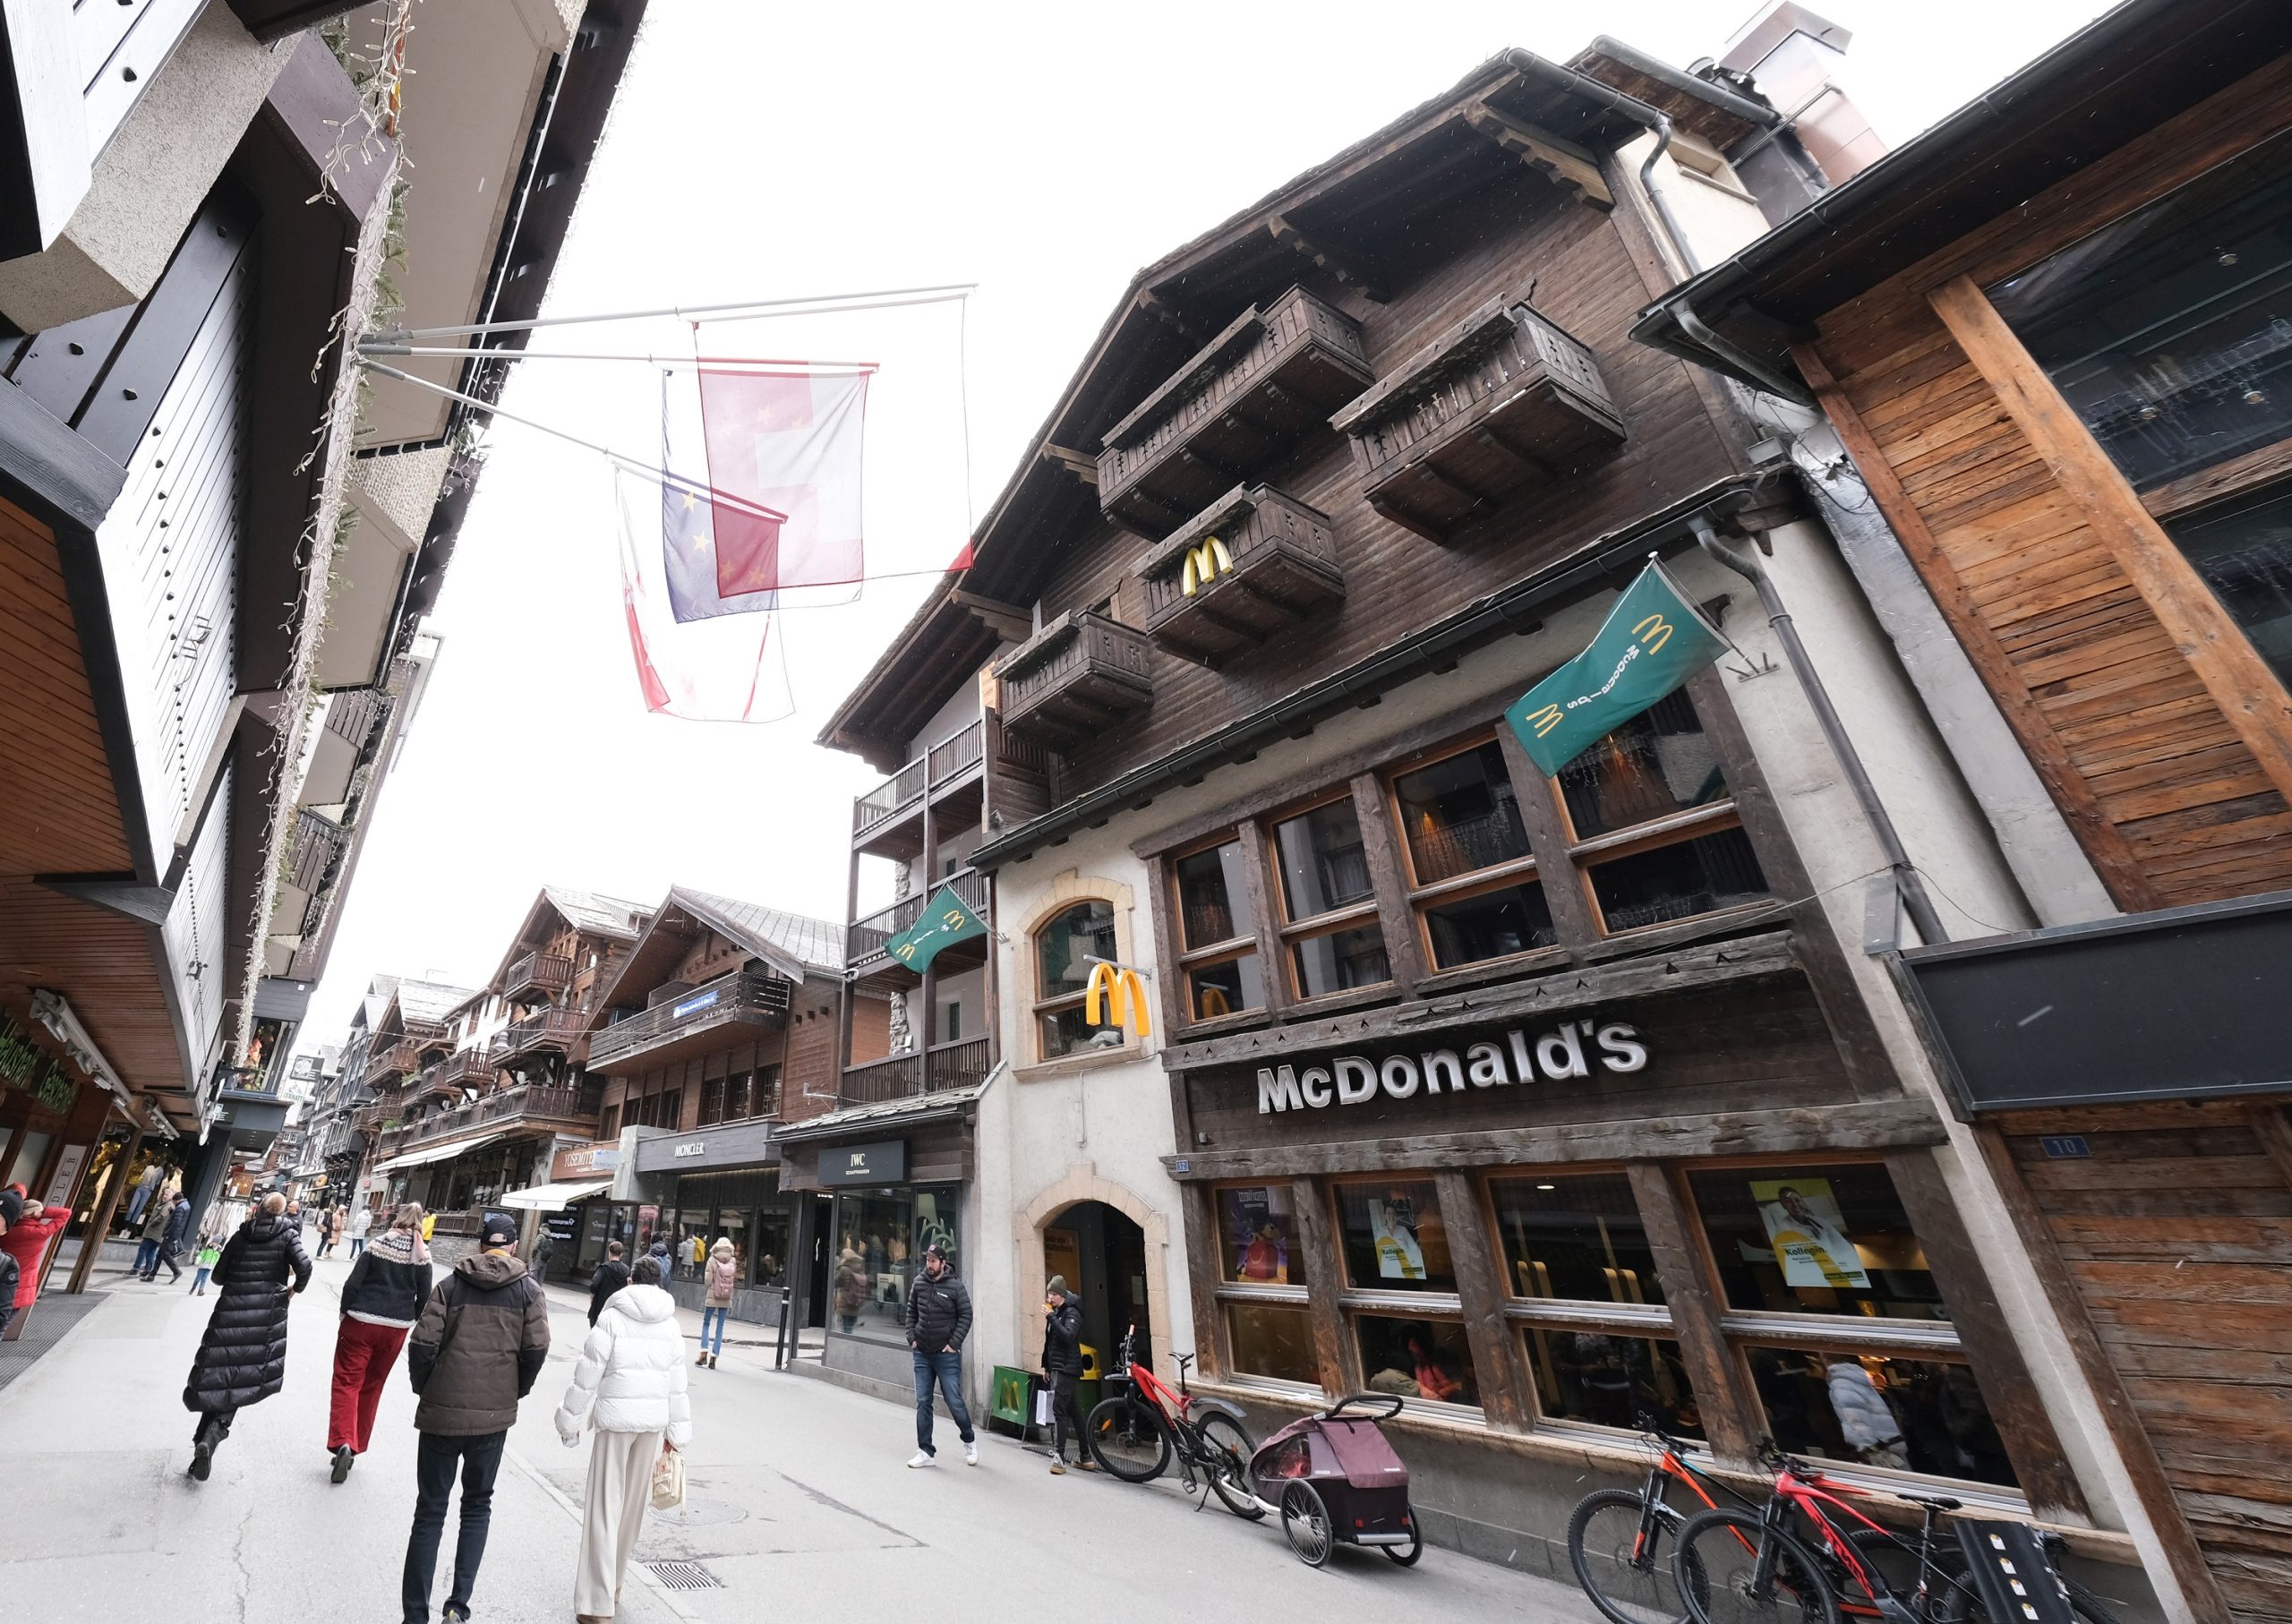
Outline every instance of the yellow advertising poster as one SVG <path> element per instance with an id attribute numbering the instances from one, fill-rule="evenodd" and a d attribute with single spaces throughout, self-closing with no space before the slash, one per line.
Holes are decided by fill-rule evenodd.
<path id="1" fill-rule="evenodd" d="M 1064 1276 L 1070 1291 L 1079 1295 L 1082 1288 L 1078 1235 L 1073 1230 L 1048 1227 L 1044 1232 L 1046 1284 L 1048 1276 Z"/>
<path id="2" fill-rule="evenodd" d="M 1789 1180 L 1751 1182 L 1750 1188 L 1787 1285 L 1793 1287 L 1868 1289 L 1870 1283 L 1853 1243 L 1845 1235 L 1842 1216 L 1827 1179 L 1809 1177 Z"/>

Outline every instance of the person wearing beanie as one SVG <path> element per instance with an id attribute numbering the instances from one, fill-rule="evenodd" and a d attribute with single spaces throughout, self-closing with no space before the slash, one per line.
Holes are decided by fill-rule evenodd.
<path id="1" fill-rule="evenodd" d="M 935 1466 L 933 1389 L 936 1384 L 957 1425 L 968 1465 L 978 1465 L 976 1436 L 962 1389 L 961 1346 L 972 1325 L 973 1309 L 965 1284 L 956 1275 L 942 1244 L 935 1241 L 926 1248 L 923 1265 L 911 1280 L 903 1319 L 908 1344 L 912 1351 L 917 1398 L 918 1451 L 907 1463 L 911 1469 Z"/>
<path id="2" fill-rule="evenodd" d="M 201 1483 L 209 1477 L 214 1453 L 228 1435 L 239 1411 L 282 1390 L 291 1297 L 307 1288 L 313 1267 L 298 1231 L 286 1218 L 284 1198 L 273 1192 L 231 1236 L 211 1275 L 219 1289 L 184 1392 L 184 1406 L 201 1415 L 189 1475 Z"/>
<path id="3" fill-rule="evenodd" d="M 714 1369 L 722 1349 L 726 1321 L 740 1273 L 735 1246 L 729 1237 L 720 1236 L 712 1246 L 706 1269 L 706 1292 L 701 1322 L 698 1364 Z M 712 1315 L 714 1332 L 713 1347 L 711 1342 Z"/>
<path id="4" fill-rule="evenodd" d="M 1072 1426 L 1080 1469 L 1095 1470 L 1088 1450 L 1085 1433 L 1076 1407 L 1079 1381 L 1084 1366 L 1081 1353 L 1082 1312 L 1063 1275 L 1053 1275 L 1047 1285 L 1045 1306 L 1046 1325 L 1041 1366 L 1052 1387 L 1053 1453 L 1052 1474 L 1065 1474 L 1065 1434 Z"/>
<path id="5" fill-rule="evenodd" d="M 396 1209 L 390 1227 L 357 1255 L 341 1290 L 327 1445 L 333 1462 L 331 1482 L 346 1482 L 357 1456 L 367 1451 L 380 1401 L 389 1374 L 432 1287 L 432 1272 L 428 1248 L 421 1237 L 422 1205 L 407 1201 Z"/>
<path id="6" fill-rule="evenodd" d="M 546 1296 L 515 1252 L 518 1224 L 509 1213 L 489 1209 L 480 1220 L 481 1252 L 462 1260 L 431 1293 L 406 1344 L 409 1380 L 421 1399 L 414 1421 L 419 1434 L 416 1506 L 401 1579 L 405 1624 L 427 1624 L 438 1552 L 458 1472 L 461 1484 L 459 1525 L 451 1590 L 440 1613 L 446 1620 L 466 1620 L 488 1536 L 493 1488 L 517 1408 L 544 1365 L 550 1343 Z"/>

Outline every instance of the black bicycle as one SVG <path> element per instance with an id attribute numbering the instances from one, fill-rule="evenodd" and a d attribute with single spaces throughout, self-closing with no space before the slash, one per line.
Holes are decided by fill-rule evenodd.
<path id="1" fill-rule="evenodd" d="M 1240 1410 L 1219 1399 L 1190 1394 L 1185 1377 L 1193 1356 L 1178 1353 L 1179 1387 L 1174 1391 L 1133 1358 L 1134 1326 L 1122 1338 L 1119 1358 L 1127 1378 L 1116 1378 L 1121 1389 L 1095 1406 L 1084 1422 L 1084 1439 L 1099 1467 L 1122 1481 L 1142 1484 L 1167 1472 L 1174 1455 L 1181 1466 L 1183 1485 L 1189 1493 L 1202 1492 L 1204 1504 L 1211 1492 L 1235 1514 L 1253 1521 L 1265 1515 L 1248 1482 L 1248 1464 L 1255 1449 Z"/>

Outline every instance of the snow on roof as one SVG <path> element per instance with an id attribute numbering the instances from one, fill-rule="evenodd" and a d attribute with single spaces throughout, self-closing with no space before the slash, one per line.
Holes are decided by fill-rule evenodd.
<path id="1" fill-rule="evenodd" d="M 804 969 L 841 976 L 844 960 L 844 932 L 841 925 L 784 910 L 680 886 L 671 889 L 670 903 L 681 905 L 714 924 L 728 935 L 759 953 L 784 955 Z"/>
<path id="2" fill-rule="evenodd" d="M 438 1024 L 482 990 L 410 978 L 401 979 L 396 991 L 402 1020 Z"/>
<path id="3" fill-rule="evenodd" d="M 634 940 L 648 910 L 646 905 L 595 893 L 555 885 L 543 885 L 543 892 L 552 906 L 570 923 L 579 928 L 627 940 Z"/>

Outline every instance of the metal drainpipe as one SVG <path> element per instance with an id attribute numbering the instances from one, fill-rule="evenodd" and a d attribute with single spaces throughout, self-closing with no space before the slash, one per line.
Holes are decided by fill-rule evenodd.
<path id="1" fill-rule="evenodd" d="M 1668 115 L 1657 112 L 1651 128 L 1656 132 L 1657 141 L 1639 167 L 1639 183 L 1659 216 L 1674 249 L 1690 278 L 1704 269 L 1672 207 L 1666 192 L 1656 185 L 1654 175 L 1655 167 L 1664 157 L 1672 140 L 1673 129 Z"/>
<path id="2" fill-rule="evenodd" d="M 1885 854 L 1898 893 L 1923 944 L 1938 944 L 1950 939 L 1900 838 L 1797 633 L 1792 617 L 1758 560 L 1720 537 L 1706 516 L 1698 512 L 1687 520 L 1704 551 L 1752 583 L 1762 607 L 1821 729 Z"/>

